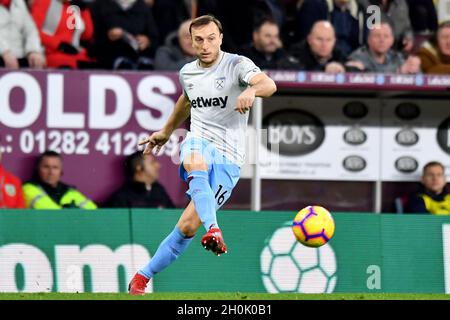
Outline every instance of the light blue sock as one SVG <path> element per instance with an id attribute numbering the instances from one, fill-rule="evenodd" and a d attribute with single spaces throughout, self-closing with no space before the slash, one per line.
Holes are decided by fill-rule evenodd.
<path id="1" fill-rule="evenodd" d="M 189 186 L 191 193 L 191 197 L 194 202 L 195 208 L 199 216 L 202 223 L 207 231 L 209 230 L 212 225 L 218 226 L 216 216 L 215 201 L 214 194 L 209 183 L 209 179 L 208 172 L 204 171 L 197 170 L 191 172 L 188 176 Z"/>
<path id="2" fill-rule="evenodd" d="M 171 233 L 162 241 L 157 250 L 155 254 L 150 261 L 145 267 L 137 272 L 149 279 L 155 275 L 163 270 L 176 260 L 187 248 L 193 237 L 187 237 L 180 231 L 178 227 L 175 227 Z"/>

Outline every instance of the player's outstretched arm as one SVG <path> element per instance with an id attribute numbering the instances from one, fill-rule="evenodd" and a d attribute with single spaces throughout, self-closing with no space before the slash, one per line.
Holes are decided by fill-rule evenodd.
<path id="1" fill-rule="evenodd" d="M 250 86 L 245 90 L 241 93 L 237 99 L 237 104 L 235 110 L 243 114 L 251 108 L 256 97 L 269 97 L 275 93 L 277 89 L 275 82 L 269 77 L 264 73 L 261 72 L 252 77 L 250 81 Z"/>
<path id="2" fill-rule="evenodd" d="M 150 154 L 152 150 L 156 147 L 156 154 L 158 154 L 161 148 L 169 139 L 174 130 L 178 128 L 190 115 L 190 103 L 183 93 L 176 103 L 173 111 L 166 123 L 162 129 L 152 134 L 139 142 L 139 145 L 146 145 L 143 154 Z"/>

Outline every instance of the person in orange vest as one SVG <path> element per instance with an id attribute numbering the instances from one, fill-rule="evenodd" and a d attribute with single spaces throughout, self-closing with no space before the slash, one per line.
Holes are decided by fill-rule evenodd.
<path id="1" fill-rule="evenodd" d="M 18 178 L 9 172 L 5 170 L 1 163 L 2 154 L 0 149 L 0 208 L 17 209 L 21 209 L 25 208 L 25 204 L 22 189 L 22 184 L 19 178 Z"/>
<path id="2" fill-rule="evenodd" d="M 93 42 L 94 32 L 93 24 L 90 12 L 84 1 L 62 0 L 34 0 L 31 6 L 31 13 L 38 29 L 42 44 L 44 44 L 48 68 L 68 68 L 72 69 L 85 68 L 89 68 L 94 65 L 95 59 L 89 57 L 87 49 L 82 44 Z"/>

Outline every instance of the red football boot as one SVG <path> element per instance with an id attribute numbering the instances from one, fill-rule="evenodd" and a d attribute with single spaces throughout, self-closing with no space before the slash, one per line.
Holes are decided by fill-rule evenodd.
<path id="1" fill-rule="evenodd" d="M 136 273 L 132 279 L 129 284 L 128 289 L 130 295 L 144 295 L 146 286 L 149 281 L 150 280 L 140 274 Z"/>
<path id="2" fill-rule="evenodd" d="M 202 245 L 206 250 L 210 250 L 219 257 L 222 254 L 227 253 L 227 248 L 224 242 L 221 230 L 218 228 L 212 228 L 202 237 L 201 242 Z"/>

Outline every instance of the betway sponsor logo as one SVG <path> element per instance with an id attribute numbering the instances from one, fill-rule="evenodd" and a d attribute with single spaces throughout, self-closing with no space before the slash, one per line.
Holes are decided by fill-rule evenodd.
<path id="1" fill-rule="evenodd" d="M 228 99 L 228 95 L 224 97 L 208 98 L 199 97 L 196 99 L 191 100 L 191 105 L 193 108 L 197 108 L 216 107 L 225 108 Z"/>

